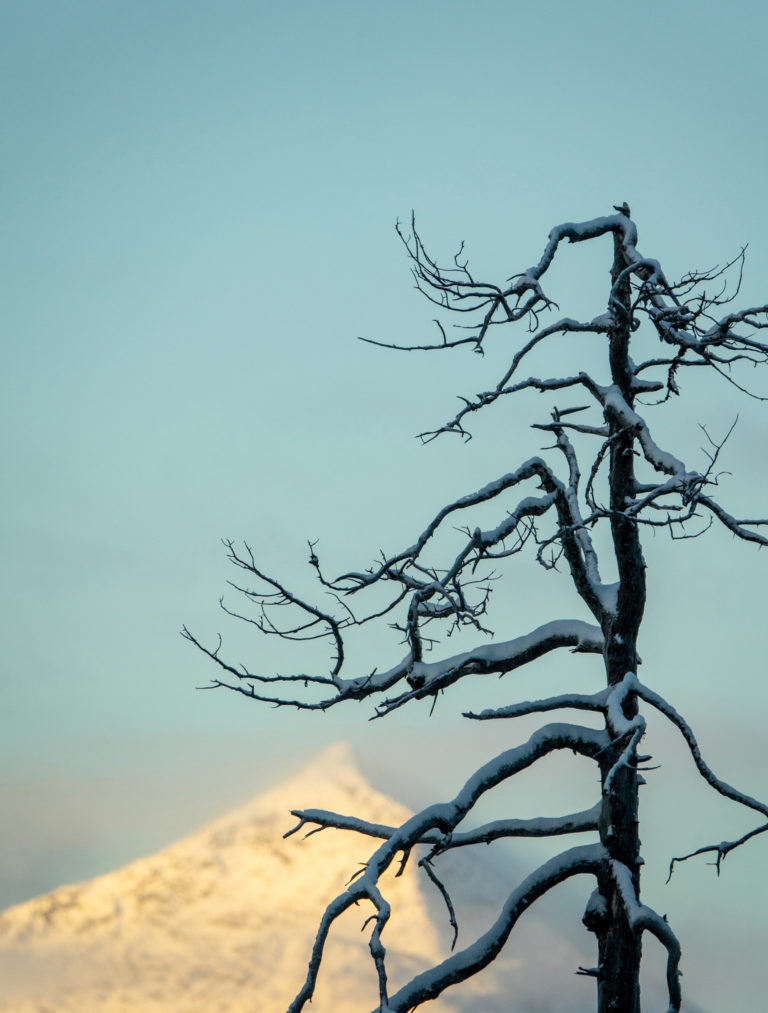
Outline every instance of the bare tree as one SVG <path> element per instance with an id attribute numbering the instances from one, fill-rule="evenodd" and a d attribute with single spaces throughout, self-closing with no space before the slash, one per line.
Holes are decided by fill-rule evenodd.
<path id="1" fill-rule="evenodd" d="M 438 320 L 439 341 L 406 349 L 482 348 L 498 325 L 523 323 L 529 335 L 494 388 L 469 399 L 449 422 L 421 436 L 426 442 L 448 433 L 468 439 L 472 414 L 521 391 L 555 392 L 567 401 L 536 427 L 551 435 L 553 445 L 482 487 L 443 506 L 409 547 L 330 580 L 311 545 L 309 561 L 330 605 L 317 606 L 262 571 L 250 546 L 225 542 L 230 560 L 247 583 L 232 582 L 254 612 L 224 609 L 270 635 L 291 639 L 329 639 L 334 655 L 328 674 L 261 675 L 231 664 L 184 628 L 184 635 L 219 667 L 214 683 L 268 704 L 323 710 L 347 700 L 375 699 L 375 717 L 383 716 L 411 701 L 433 697 L 465 676 L 512 671 L 560 647 L 601 656 L 606 687 L 594 694 L 571 693 L 464 715 L 473 720 L 496 720 L 565 709 L 595 712 L 598 728 L 562 721 L 542 725 L 526 742 L 508 749 L 476 771 L 452 800 L 430 806 L 399 827 L 374 826 L 355 816 L 313 810 L 295 811 L 296 830 L 334 828 L 355 831 L 382 841 L 358 876 L 328 905 L 317 934 L 307 976 L 288 1013 L 301 1011 L 313 993 L 327 937 L 340 913 L 362 900 L 372 904 L 370 951 L 379 978 L 379 1013 L 405 1013 L 480 971 L 496 958 L 520 915 L 541 896 L 569 877 L 585 874 L 595 881 L 582 921 L 597 938 L 597 965 L 580 971 L 596 979 L 598 1013 L 639 1011 L 641 936 L 648 931 L 665 947 L 669 1011 L 680 1010 L 679 943 L 667 921 L 640 900 L 638 789 L 649 756 L 639 753 L 646 726 L 640 705 L 654 707 L 680 731 L 702 776 L 716 792 L 768 819 L 768 807 L 717 778 L 702 757 L 690 726 L 670 704 L 638 678 L 638 637 L 646 600 L 646 568 L 640 540 L 643 527 L 664 529 L 673 538 L 694 537 L 715 521 L 740 538 L 766 546 L 765 519 L 737 519 L 716 498 L 719 444 L 712 442 L 707 469 L 695 472 L 657 442 L 637 406 L 652 407 L 679 393 L 678 378 L 687 367 L 706 367 L 746 394 L 738 369 L 768 362 L 768 346 L 754 339 L 754 332 L 768 327 L 768 305 L 731 310 L 741 282 L 744 250 L 730 265 L 668 281 L 658 261 L 641 255 L 627 204 L 610 216 L 553 227 L 539 262 L 500 285 L 477 280 L 460 252 L 446 269 L 430 257 L 412 220 L 410 230 L 398 227 L 419 290 L 442 311 L 461 315 L 454 332 Z M 440 890 L 455 921 L 449 895 L 433 866 L 449 850 L 516 836 L 552 836 L 594 832 L 594 843 L 569 848 L 542 865 L 510 894 L 487 933 L 391 993 L 383 935 L 391 909 L 379 885 L 383 871 L 420 848 L 419 865 Z M 493 640 L 457 654 L 442 657 L 434 631 L 473 628 L 482 634 L 492 588 L 492 569 L 529 549 L 540 565 L 553 571 L 561 560 L 591 619 L 557 619 L 505 642 Z M 564 749 L 595 761 L 602 790 L 593 808 L 555 818 L 505 819 L 467 831 L 460 825 L 483 795 L 551 752 Z M 607 309 L 593 320 L 542 319 L 556 308 L 541 284 L 564 241 L 581 244 L 607 235 L 614 240 Z M 611 382 L 601 384 L 587 372 L 547 378 L 524 375 L 528 357 L 543 342 L 560 333 L 602 335 Z M 397 630 L 405 646 L 403 659 L 388 670 L 345 674 L 345 634 L 354 627 L 384 619 Z M 439 534 L 460 520 L 459 545 L 438 564 L 430 556 Z M 608 530 L 615 581 L 602 580 L 595 532 Z M 763 821 L 739 840 L 701 847 L 694 854 L 714 852 L 718 866 L 728 852 L 768 829 Z M 499 505 L 497 526 L 481 530 L 469 518 L 475 507 Z M 636 364 L 629 348 L 643 348 L 641 338 L 653 353 Z M 355 604 L 369 592 L 376 602 L 366 613 Z M 726 274 L 731 268 L 737 279 L 729 291 Z"/>

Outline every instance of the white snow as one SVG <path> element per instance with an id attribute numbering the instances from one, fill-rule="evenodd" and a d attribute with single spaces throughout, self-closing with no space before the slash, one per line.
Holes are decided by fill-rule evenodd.
<path id="1" fill-rule="evenodd" d="M 421 662 L 413 666 L 413 674 L 424 681 L 425 687 L 434 684 L 450 673 L 471 663 L 477 665 L 479 671 L 498 671 L 506 665 L 511 665 L 518 659 L 538 649 L 549 649 L 546 644 L 562 642 L 562 646 L 571 646 L 574 650 L 601 652 L 603 640 L 599 627 L 581 620 L 553 620 L 526 634 L 508 641 L 480 645 L 473 649 L 436 662 Z"/>
<path id="2" fill-rule="evenodd" d="M 372 851 L 370 839 L 328 829 L 304 841 L 298 835 L 284 842 L 282 835 L 294 822 L 288 810 L 311 805 L 358 814 L 374 822 L 397 826 L 410 816 L 402 806 L 376 792 L 360 774 L 348 747 L 338 746 L 318 758 L 297 776 L 159 853 L 92 881 L 62 888 L 0 913 L 0 1012 L 5 1013 L 145 1013 L 283 1013 L 302 980 L 322 909 Z M 480 1007 L 487 1013 L 507 1013 L 509 992 L 533 1006 L 545 980 L 549 998 L 567 1013 L 584 1013 L 592 1007 L 593 993 L 587 986 L 572 999 L 572 970 L 589 958 L 555 927 L 531 911 L 511 954 L 462 988 L 459 997 L 440 999 L 429 1007 L 435 1013 L 467 1013 Z M 399 879 L 389 871 L 382 884 L 394 912 L 384 935 L 394 986 L 448 955 L 451 936 L 442 901 L 413 863 Z M 333 931 L 311 1013 L 360 1013 L 376 1006 L 377 986 L 362 924 L 372 909 L 368 905 L 343 915 Z M 499 891 L 514 888 L 514 870 L 493 861 L 493 850 L 483 847 L 478 865 L 463 854 L 445 856 L 437 867 L 447 878 L 459 914 L 460 938 L 466 945 L 498 915 Z"/>

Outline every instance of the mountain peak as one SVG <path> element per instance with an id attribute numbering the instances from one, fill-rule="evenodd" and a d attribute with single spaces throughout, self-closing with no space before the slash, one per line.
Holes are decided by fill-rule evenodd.
<path id="1" fill-rule="evenodd" d="M 359 766 L 357 757 L 351 744 L 344 739 L 328 745 L 311 763 L 311 767 L 326 768 L 331 772 L 338 768 L 358 770 Z"/>
<path id="2" fill-rule="evenodd" d="M 67 886 L 0 913 L 0 1013 L 63 1013 L 75 1008 L 81 1013 L 185 1013 L 202 1008 L 231 1013 L 283 1013 L 304 979 L 315 932 L 325 908 L 377 847 L 370 838 L 330 829 L 304 840 L 300 834 L 282 839 L 295 822 L 291 809 L 324 808 L 388 825 L 399 825 L 410 815 L 406 808 L 376 791 L 361 773 L 351 746 L 343 741 L 328 748 L 298 772 L 250 802 L 153 855 L 83 884 Z M 518 1009 L 546 1010 L 547 1005 L 526 1006 L 526 997 L 539 996 L 542 980 L 561 1011 L 588 1010 L 588 989 L 573 1000 L 572 970 L 589 958 L 532 913 L 526 916 L 525 950 L 515 943 L 508 958 L 430 1005 L 434 1013 L 464 1013 L 480 1007 L 488 1013 L 506 1012 L 513 989 Z M 392 989 L 448 954 L 451 936 L 443 903 L 412 858 L 401 877 L 395 862 L 380 884 L 394 912 L 385 932 Z M 362 928 L 371 912 L 363 905 L 347 910 L 331 932 L 312 1008 L 313 1013 L 362 1013 L 378 1006 L 378 984 Z M 442 871 L 457 903 L 462 946 L 488 927 L 514 875 L 508 864 L 485 866 L 490 852 L 486 848 L 476 855 L 450 854 Z M 553 968 L 562 968 L 562 988 L 553 988 Z M 462 891 L 473 899 L 462 908 Z"/>
<path id="3" fill-rule="evenodd" d="M 0 978 L 4 982 L 0 1011 L 18 1013 L 77 1009 L 82 1013 L 122 1013 L 140 1008 L 144 1013 L 171 1013 L 210 1007 L 236 1013 L 258 1007 L 261 1013 L 283 1013 L 304 976 L 314 934 L 324 907 L 369 856 L 372 842 L 350 833 L 326 831 L 304 842 L 299 835 L 283 841 L 283 833 L 294 824 L 290 809 L 318 807 L 359 815 L 376 822 L 398 824 L 410 815 L 405 808 L 375 791 L 361 774 L 350 745 L 338 742 L 313 759 L 297 774 L 162 851 L 86 883 L 66 886 L 0 913 Z M 325 986 L 313 1001 L 313 1013 L 359 1013 L 361 1006 L 352 996 L 371 995 L 370 1007 L 376 1005 L 376 977 L 359 930 L 366 914 L 358 911 L 343 919 L 328 952 Z M 441 943 L 417 884 L 402 877 L 387 888 L 401 912 L 391 936 L 394 972 L 410 973 L 434 960 Z"/>

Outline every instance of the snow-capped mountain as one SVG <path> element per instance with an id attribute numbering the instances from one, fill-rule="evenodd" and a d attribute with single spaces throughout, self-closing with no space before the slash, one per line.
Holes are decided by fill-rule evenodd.
<path id="1" fill-rule="evenodd" d="M 375 842 L 347 832 L 326 830 L 307 839 L 281 837 L 292 825 L 291 808 L 318 807 L 358 815 L 376 823 L 398 824 L 410 815 L 404 807 L 374 790 L 360 772 L 349 748 L 341 744 L 325 752 L 298 776 L 156 854 L 88 882 L 61 888 L 0 913 L 0 1012 L 5 1013 L 136 1013 L 284 1013 L 304 977 L 314 934 L 323 910 L 375 848 Z M 508 944 L 509 953 L 484 973 L 429 1006 L 434 1013 L 581 1011 L 594 1009 L 594 984 L 572 973 L 589 958 L 589 936 L 581 948 L 531 911 Z M 447 954 L 451 936 L 443 902 L 412 861 L 402 878 L 389 874 L 383 885 L 394 912 L 385 932 L 393 987 Z M 330 938 L 311 1013 L 366 1013 L 378 1005 L 377 985 L 362 926 L 370 911 L 354 908 L 341 919 Z M 472 856 L 456 853 L 439 861 L 460 915 L 460 946 L 489 924 L 514 878 L 504 863 L 496 862 L 491 848 Z"/>

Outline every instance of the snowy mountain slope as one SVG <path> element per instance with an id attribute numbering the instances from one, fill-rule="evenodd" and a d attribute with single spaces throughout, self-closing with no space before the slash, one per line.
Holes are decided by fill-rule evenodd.
<path id="1" fill-rule="evenodd" d="M 402 806 L 375 791 L 362 777 L 347 746 L 330 748 L 300 775 L 162 851 L 86 883 L 64 887 L 0 913 L 0 1012 L 5 1013 L 122 1013 L 127 1010 L 154 1013 L 283 1013 L 303 979 L 319 914 L 376 846 L 374 841 L 329 829 L 305 841 L 281 836 L 292 825 L 291 808 L 319 807 L 357 814 L 375 822 L 397 824 L 409 815 Z M 429 1007 L 433 1013 L 548 1013 L 579 1013 L 595 1008 L 592 982 L 572 975 L 589 958 L 590 938 L 581 947 L 531 911 L 499 963 Z M 388 877 L 384 888 L 394 912 L 385 933 L 393 986 L 447 954 L 450 937 L 443 903 L 412 863 L 403 878 Z M 377 986 L 361 925 L 370 911 L 352 908 L 332 934 L 311 1013 L 366 1013 L 378 1005 Z M 440 869 L 450 887 L 459 913 L 461 946 L 489 924 L 513 879 L 512 871 L 495 862 L 491 848 L 482 850 L 478 862 L 459 852 L 441 861 Z"/>

